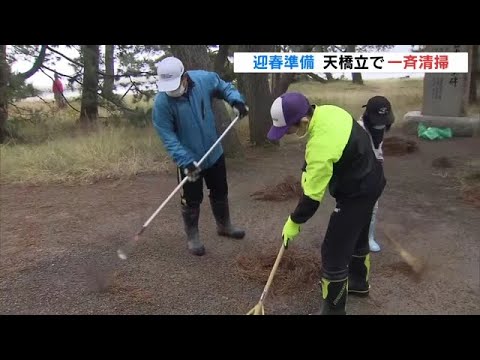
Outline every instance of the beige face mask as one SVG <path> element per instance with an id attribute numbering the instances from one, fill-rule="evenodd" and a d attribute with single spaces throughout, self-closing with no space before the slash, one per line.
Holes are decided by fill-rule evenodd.
<path id="1" fill-rule="evenodd" d="M 296 135 L 298 139 L 302 139 L 308 135 L 309 131 L 309 126 L 310 122 L 308 119 L 304 118 L 301 120 L 301 124 L 295 134 Z M 299 131 L 300 133 L 303 127 L 305 129 L 303 134 L 299 134 Z M 307 123 L 303 123 L 304 120 L 307 120 Z"/>

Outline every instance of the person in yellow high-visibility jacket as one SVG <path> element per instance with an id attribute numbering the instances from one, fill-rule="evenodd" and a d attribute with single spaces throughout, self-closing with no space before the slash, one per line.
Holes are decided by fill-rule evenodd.
<path id="1" fill-rule="evenodd" d="M 294 211 L 289 215 L 283 228 L 282 235 L 285 248 L 300 233 L 301 225 L 309 220 L 316 212 L 327 188 L 336 201 L 336 206 L 331 216 L 321 249 L 322 261 L 322 307 L 318 314 L 346 314 L 347 293 L 352 292 L 367 295 L 369 290 L 370 256 L 368 237 L 371 218 L 374 206 L 386 186 L 386 181 L 381 163 L 376 160 L 369 135 L 347 111 L 335 105 L 311 105 L 303 94 L 293 92 L 283 94 L 274 101 L 270 108 L 273 124 L 267 136 L 270 140 L 279 141 L 284 135 L 302 132 L 308 137 L 301 180 L 303 195 Z"/>

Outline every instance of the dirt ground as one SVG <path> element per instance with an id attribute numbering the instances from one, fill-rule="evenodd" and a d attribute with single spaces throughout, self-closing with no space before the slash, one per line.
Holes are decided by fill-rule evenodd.
<path id="1" fill-rule="evenodd" d="M 252 256 L 266 248 L 276 253 L 281 243 L 280 234 L 284 221 L 297 204 L 295 199 L 277 203 L 256 201 L 248 195 L 289 175 L 300 176 L 303 152 L 300 144 L 288 144 L 278 151 L 248 152 L 245 159 L 228 161 L 232 220 L 246 229 L 247 235 L 242 241 L 217 237 L 208 201 L 202 204 L 200 231 L 208 252 L 203 258 L 188 254 L 180 216 L 180 203 L 177 195 L 152 223 L 129 258 L 125 262 L 116 257 L 116 249 L 135 233 L 177 184 L 174 173 L 141 177 L 131 180 L 104 182 L 83 186 L 1 186 L 0 271 L 0 314 L 245 314 L 258 302 L 264 283 L 242 277 L 236 263 L 237 255 Z M 455 174 L 464 169 L 468 160 L 480 158 L 480 139 L 449 139 L 441 142 L 418 141 L 420 151 L 403 156 L 387 157 L 385 163 L 388 185 L 380 202 L 377 237 L 383 251 L 372 255 L 371 292 L 368 298 L 349 297 L 347 308 L 348 314 L 480 314 L 479 260 L 480 226 L 480 210 L 462 199 Z M 319 283 L 314 283 L 286 293 L 274 292 L 267 298 L 266 314 L 308 314 L 318 309 L 321 297 Z M 328 194 L 317 213 L 304 227 L 292 246 L 318 253 L 330 213 L 335 203 Z M 413 277 L 393 246 L 383 238 L 382 229 L 385 224 L 399 230 L 393 235 L 406 249 L 426 261 L 427 269 L 420 279 Z M 455 166 L 443 169 L 432 166 L 432 160 L 442 156 L 448 156 Z"/>

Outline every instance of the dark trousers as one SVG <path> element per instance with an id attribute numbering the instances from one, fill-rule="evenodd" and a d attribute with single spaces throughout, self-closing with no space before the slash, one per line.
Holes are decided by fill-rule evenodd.
<path id="1" fill-rule="evenodd" d="M 194 208 L 198 208 L 203 200 L 203 182 L 204 180 L 209 191 L 209 197 L 214 200 L 224 200 L 228 195 L 227 173 L 226 170 L 225 158 L 223 154 L 212 167 L 201 171 L 199 178 L 194 182 L 187 181 L 183 187 L 181 197 L 182 204 Z M 185 176 L 183 169 L 178 168 L 177 177 L 179 183 Z"/>
<path id="2" fill-rule="evenodd" d="M 348 275 L 348 267 L 352 255 L 364 256 L 369 253 L 368 237 L 371 218 L 374 206 L 379 196 L 373 196 L 343 200 L 337 200 L 336 208 L 331 215 L 329 223 L 322 246 L 321 252 L 322 256 L 322 268 L 323 276 L 330 280 L 340 280 L 345 279 Z"/>

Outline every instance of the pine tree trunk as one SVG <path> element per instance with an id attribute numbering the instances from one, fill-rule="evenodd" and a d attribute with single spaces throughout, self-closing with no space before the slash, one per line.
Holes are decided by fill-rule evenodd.
<path id="1" fill-rule="evenodd" d="M 6 124 L 8 116 L 8 107 L 7 88 L 8 84 L 9 68 L 6 59 L 6 45 L 0 45 L 0 143 L 2 143 L 6 140 L 7 136 Z"/>
<path id="2" fill-rule="evenodd" d="M 272 73 L 271 76 L 271 85 L 270 89 L 272 94 L 274 93 L 276 88 L 278 88 L 279 85 L 278 85 L 281 79 L 281 73 Z"/>
<path id="3" fill-rule="evenodd" d="M 477 87 L 480 80 L 480 45 L 472 45 L 471 64 L 471 73 L 469 93 L 469 103 L 473 104 L 477 101 L 478 97 L 478 89 Z"/>
<path id="4" fill-rule="evenodd" d="M 171 45 L 171 50 L 175 57 L 179 58 L 183 63 L 186 70 L 213 70 L 213 65 L 209 58 L 206 45 Z M 215 116 L 216 125 L 218 134 L 221 135 L 231 122 L 231 117 L 228 112 L 224 101 L 219 99 L 214 98 L 212 101 L 212 106 Z M 241 144 L 236 131 L 234 127 L 232 127 L 222 140 L 222 146 L 226 157 L 237 157 L 243 155 Z"/>
<path id="5" fill-rule="evenodd" d="M 270 78 L 270 90 L 271 94 L 275 94 L 275 92 L 279 85 L 281 79 L 282 73 L 271 73 Z M 279 45 L 274 45 L 272 51 L 277 52 L 281 52 L 281 46 Z"/>
<path id="6" fill-rule="evenodd" d="M 250 140 L 251 144 L 257 146 L 262 145 L 268 142 L 266 136 L 271 126 L 270 108 L 273 101 L 273 97 L 269 87 L 268 74 L 264 73 L 246 73 L 241 75 L 242 90 L 244 91 L 250 109 L 249 114 Z M 262 52 L 273 51 L 272 45 L 242 45 L 240 51 L 249 52 Z"/>
<path id="7" fill-rule="evenodd" d="M 217 54 L 215 58 L 214 69 L 214 71 L 218 73 L 220 77 L 224 78 L 225 74 L 225 66 L 227 61 L 228 53 L 230 45 L 219 45 L 219 49 Z"/>
<path id="8" fill-rule="evenodd" d="M 242 74 L 243 80 L 243 85 L 250 111 L 249 113 L 250 143 L 257 146 L 265 144 L 267 140 L 266 136 L 272 124 L 270 113 L 270 108 L 273 101 L 273 97 L 268 86 L 268 74 L 258 73 L 254 74 Z"/>
<path id="9" fill-rule="evenodd" d="M 352 73 L 352 82 L 355 84 L 361 85 L 365 84 L 363 82 L 362 74 L 360 73 Z M 347 45 L 347 52 L 354 53 L 356 50 L 356 45 Z"/>
<path id="10" fill-rule="evenodd" d="M 272 93 L 273 98 L 275 98 L 281 95 L 287 91 L 291 83 L 294 81 L 297 74 L 293 73 L 282 73 L 278 80 L 279 81 L 276 81 L 274 89 Z"/>
<path id="11" fill-rule="evenodd" d="M 278 81 L 275 82 L 275 86 L 273 89 L 272 93 L 273 99 L 274 99 L 279 96 L 288 91 L 288 89 L 291 83 L 295 81 L 297 74 L 293 73 L 282 73 L 278 80 Z M 302 52 L 309 52 L 313 50 L 314 46 L 315 45 L 301 45 L 298 49 L 297 51 Z"/>
<path id="12" fill-rule="evenodd" d="M 114 55 L 115 45 L 105 45 L 105 70 L 106 76 L 104 80 L 103 89 L 103 93 L 105 97 L 109 98 L 113 98 L 114 78 Z"/>
<path id="13" fill-rule="evenodd" d="M 98 93 L 97 95 L 98 83 L 99 57 L 99 45 L 82 45 L 82 52 L 84 63 L 84 71 L 81 102 L 80 119 L 80 123 L 83 125 L 90 125 L 96 123 L 98 115 Z"/>

